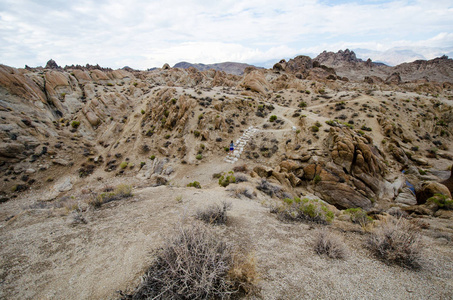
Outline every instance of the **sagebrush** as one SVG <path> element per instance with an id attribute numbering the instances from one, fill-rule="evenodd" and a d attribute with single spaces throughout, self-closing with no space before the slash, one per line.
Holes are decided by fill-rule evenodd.
<path id="1" fill-rule="evenodd" d="M 318 232 L 316 239 L 314 249 L 317 254 L 321 255 L 325 255 L 330 258 L 337 259 L 342 259 L 346 257 L 347 253 L 346 247 L 343 241 L 336 235 L 325 230 L 322 230 Z"/>
<path id="2" fill-rule="evenodd" d="M 231 203 L 225 201 L 220 204 L 213 204 L 211 205 L 206 208 L 198 210 L 196 214 L 196 218 L 205 222 L 205 223 L 218 225 L 221 224 L 225 224 L 227 221 L 227 211 L 231 209 Z"/>
<path id="3" fill-rule="evenodd" d="M 284 203 L 272 208 L 270 212 L 276 213 L 281 219 L 293 221 L 308 221 L 322 224 L 326 224 L 331 223 L 334 218 L 334 213 L 327 206 L 327 205 L 316 199 L 306 199 L 308 198 L 301 199 L 297 197 L 293 199 L 287 198 L 284 199 Z"/>
<path id="4" fill-rule="evenodd" d="M 255 270 L 255 263 L 253 259 L 243 260 L 247 255 L 239 255 L 232 245 L 225 242 L 209 228 L 199 222 L 180 228 L 175 236 L 167 241 L 163 247 L 157 251 L 156 258 L 143 276 L 141 284 L 130 294 L 126 295 L 122 293 L 123 299 L 226 299 L 255 290 L 254 284 L 257 279 L 257 274 Z"/>
<path id="5" fill-rule="evenodd" d="M 421 266 L 422 252 L 423 245 L 422 245 L 418 228 L 403 218 L 396 219 L 392 218 L 388 218 L 381 223 L 370 236 L 367 241 L 367 245 L 374 255 L 384 261 L 390 263 L 394 263 L 411 268 L 418 268 Z"/>

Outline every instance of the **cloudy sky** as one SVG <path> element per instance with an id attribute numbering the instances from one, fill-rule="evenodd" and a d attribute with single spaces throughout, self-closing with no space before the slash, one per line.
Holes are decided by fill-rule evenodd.
<path id="1" fill-rule="evenodd" d="M 431 47 L 442 48 L 453 47 L 453 0 L 338 0 L 287 0 L 283 1 L 267 0 L 147 0 L 0 0 L 0 63 L 16 67 L 44 65 L 52 57 L 59 65 L 82 64 L 99 64 L 105 67 L 120 68 L 126 65 L 138 69 L 160 67 L 165 63 L 172 65 L 181 61 L 204 63 L 232 61 L 262 65 L 301 54 L 316 55 L 324 50 L 333 51 L 362 48 L 377 51 L 383 51 L 396 47 L 410 48 Z"/>

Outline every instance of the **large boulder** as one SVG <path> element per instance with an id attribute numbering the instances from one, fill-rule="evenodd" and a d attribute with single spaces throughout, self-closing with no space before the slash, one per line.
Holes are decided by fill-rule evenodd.
<path id="1" fill-rule="evenodd" d="M 426 203 L 427 199 L 431 198 L 432 197 L 436 194 L 441 194 L 449 198 L 451 198 L 451 194 L 449 189 L 444 185 L 440 183 L 432 181 L 433 182 L 426 182 L 422 184 L 420 188 L 416 191 L 416 194 L 417 204 L 422 204 Z"/>
<path id="2" fill-rule="evenodd" d="M 261 70 L 255 70 L 246 75 L 240 84 L 243 88 L 266 95 L 270 89 L 268 81 L 266 79 L 263 74 Z"/>
<path id="3" fill-rule="evenodd" d="M 452 194 L 453 196 L 453 164 L 451 167 L 451 174 L 450 178 L 448 178 L 447 180 L 440 182 L 444 185 L 449 189 L 451 195 Z"/>

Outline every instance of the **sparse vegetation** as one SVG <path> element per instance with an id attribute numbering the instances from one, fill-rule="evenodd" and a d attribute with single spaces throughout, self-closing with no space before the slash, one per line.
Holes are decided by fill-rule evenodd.
<path id="1" fill-rule="evenodd" d="M 334 214 L 327 206 L 327 205 L 316 199 L 312 200 L 307 198 L 301 199 L 296 197 L 295 199 L 285 198 L 282 204 L 271 209 L 271 212 L 276 213 L 280 219 L 292 221 L 308 221 L 322 224 L 326 224 L 331 223 L 334 218 Z"/>
<path id="2" fill-rule="evenodd" d="M 230 244 L 225 242 L 210 229 L 203 224 L 194 224 L 180 228 L 175 236 L 167 240 L 162 248 L 157 251 L 156 258 L 144 275 L 141 283 L 131 295 L 121 295 L 127 299 L 218 299 L 229 298 L 234 295 L 245 294 L 255 291 L 254 284 L 257 279 L 257 274 L 255 268 L 255 263 L 253 259 L 243 259 L 248 256 L 236 250 Z"/>
<path id="3" fill-rule="evenodd" d="M 133 196 L 132 192 L 132 188 L 130 185 L 122 184 L 116 187 L 112 192 L 104 192 L 98 195 L 93 195 L 93 197 L 89 200 L 88 204 L 93 207 L 98 208 L 102 206 L 104 204 L 109 202 L 126 198 Z"/>
<path id="4" fill-rule="evenodd" d="M 440 209 L 451 210 L 453 210 L 453 200 L 442 194 L 434 194 L 434 196 L 427 199 L 427 202 L 436 204 Z"/>
<path id="5" fill-rule="evenodd" d="M 197 160 L 201 160 L 203 158 L 202 154 L 197 154 L 196 157 Z"/>
<path id="6" fill-rule="evenodd" d="M 187 183 L 187 187 L 194 187 L 198 189 L 201 189 L 201 186 L 199 182 L 197 181 L 193 181 L 195 182 L 192 182 L 188 184 Z"/>
<path id="7" fill-rule="evenodd" d="M 71 126 L 76 129 L 80 126 L 80 121 L 75 121 L 75 120 L 71 122 Z"/>
<path id="8" fill-rule="evenodd" d="M 127 168 L 128 164 L 129 163 L 125 161 L 123 162 L 119 165 L 120 169 L 124 169 Z"/>
<path id="9" fill-rule="evenodd" d="M 317 254 L 321 255 L 325 255 L 330 258 L 335 259 L 342 259 L 346 257 L 347 253 L 346 247 L 343 241 L 336 235 L 325 230 L 320 230 L 317 234 L 315 245 L 314 249 Z"/>
<path id="10" fill-rule="evenodd" d="M 350 220 L 354 223 L 359 224 L 363 226 L 373 221 L 373 219 L 367 215 L 366 211 L 365 211 L 361 208 L 350 208 L 345 210 L 345 213 L 350 215 Z"/>
<path id="11" fill-rule="evenodd" d="M 259 184 L 256 188 L 261 191 L 270 196 L 273 197 L 274 195 L 280 198 L 283 196 L 283 191 L 281 187 L 270 184 L 267 180 L 263 178 Z"/>
<path id="12" fill-rule="evenodd" d="M 322 179 L 320 175 L 318 174 L 317 174 L 314 176 L 313 183 L 316 184 L 322 181 Z"/>
<path id="13" fill-rule="evenodd" d="M 201 133 L 198 131 L 196 130 L 193 132 L 195 137 L 199 137 Z"/>
<path id="14" fill-rule="evenodd" d="M 416 227 L 403 218 L 396 219 L 392 218 L 388 218 L 381 223 L 369 237 L 367 245 L 373 254 L 384 261 L 390 263 L 394 263 L 411 268 L 419 268 L 421 265 L 422 246 L 419 233 Z"/>
<path id="15" fill-rule="evenodd" d="M 202 209 L 198 210 L 196 214 L 196 218 L 208 224 L 220 225 L 221 224 L 226 224 L 227 220 L 227 211 L 231 209 L 231 203 L 225 201 L 221 203 L 223 204 L 213 204 L 204 209 Z"/>
<path id="16" fill-rule="evenodd" d="M 277 116 L 275 115 L 271 115 L 269 119 L 270 122 L 273 122 L 277 120 Z"/>
<path id="17" fill-rule="evenodd" d="M 235 179 L 234 173 L 235 172 L 231 171 L 226 174 L 225 173 L 221 175 L 218 181 L 219 185 L 223 187 L 225 187 L 229 185 L 231 183 L 235 183 L 236 181 L 236 177 Z"/>

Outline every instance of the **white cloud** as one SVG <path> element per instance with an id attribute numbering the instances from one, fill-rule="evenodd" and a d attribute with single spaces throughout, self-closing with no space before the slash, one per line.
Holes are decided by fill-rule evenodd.
<path id="1" fill-rule="evenodd" d="M 182 60 L 206 63 L 226 61 L 237 61 L 254 63 L 293 56 L 299 53 L 318 53 L 324 50 L 336 50 L 348 48 L 367 48 L 381 51 L 399 46 L 411 47 L 429 44 L 435 47 L 453 46 L 452 27 L 453 4 L 449 1 L 410 0 L 350 2 L 339 4 L 313 0 L 305 1 L 290 0 L 283 2 L 267 0 L 227 0 L 223 1 L 183 0 L 158 1 L 134 0 L 127 1 L 107 0 L 50 1 L 16 0 L 4 0 L 0 7 L 0 63 L 21 67 L 25 64 L 32 65 L 43 65 L 51 57 L 61 65 L 95 63 L 116 68 L 126 65 L 141 69 L 161 65 L 166 62 L 171 64 Z"/>

